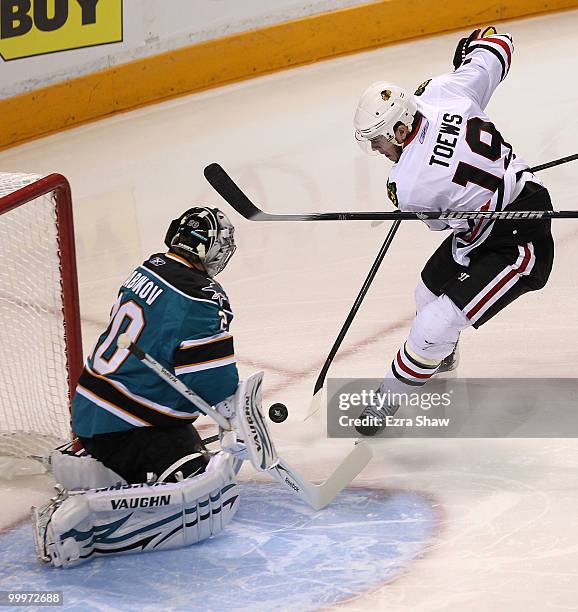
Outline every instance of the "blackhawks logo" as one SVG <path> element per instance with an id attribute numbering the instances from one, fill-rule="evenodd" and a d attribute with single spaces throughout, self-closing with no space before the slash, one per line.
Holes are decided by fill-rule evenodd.
<path id="1" fill-rule="evenodd" d="M 431 79 L 428 79 L 421 84 L 414 93 L 415 96 L 421 96 L 424 92 L 426 88 L 431 81 Z"/>
<path id="2" fill-rule="evenodd" d="M 397 194 L 397 190 L 395 182 L 391 182 L 391 184 L 388 180 L 387 185 L 387 193 L 388 197 L 393 204 L 396 208 L 399 208 L 399 206 Z"/>

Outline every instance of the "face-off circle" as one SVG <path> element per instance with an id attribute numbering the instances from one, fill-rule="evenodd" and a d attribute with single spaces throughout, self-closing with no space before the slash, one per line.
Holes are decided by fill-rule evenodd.
<path id="1" fill-rule="evenodd" d="M 284 404 L 280 403 L 274 403 L 269 409 L 269 417 L 272 422 L 277 423 L 282 423 L 287 419 L 288 415 L 288 409 Z"/>

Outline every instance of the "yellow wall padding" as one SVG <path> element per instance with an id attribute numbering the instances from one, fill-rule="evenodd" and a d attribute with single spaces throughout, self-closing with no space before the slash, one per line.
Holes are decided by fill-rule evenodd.
<path id="1" fill-rule="evenodd" d="M 236 34 L 137 60 L 12 97 L 0 101 L 0 149 L 83 123 L 165 99 L 305 63 L 420 36 L 473 26 L 492 24 L 501 20 L 578 6 L 578 0 L 446 0 L 439 2 L 428 0 L 381 0 L 371 3 L 308 17 L 256 30 Z"/>

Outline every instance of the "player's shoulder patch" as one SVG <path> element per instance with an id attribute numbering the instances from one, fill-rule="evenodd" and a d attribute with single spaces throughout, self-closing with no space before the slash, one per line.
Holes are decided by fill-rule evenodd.
<path id="1" fill-rule="evenodd" d="M 155 267 L 159 267 L 166 264 L 167 260 L 163 258 L 163 257 L 159 255 L 154 255 L 156 256 L 151 256 L 148 261 L 151 265 Z"/>
<path id="2" fill-rule="evenodd" d="M 432 79 L 427 79 L 427 80 L 420 84 L 419 86 L 414 93 L 415 96 L 420 96 L 422 95 Z"/>
<path id="3" fill-rule="evenodd" d="M 228 297 L 220 284 L 210 277 L 202 288 L 205 298 L 210 300 L 220 307 L 218 308 L 228 310 L 230 309 Z"/>
<path id="4" fill-rule="evenodd" d="M 178 293 L 187 297 L 213 304 L 218 308 L 230 311 L 229 300 L 221 285 L 216 281 L 200 270 L 183 265 L 174 259 L 161 254 L 155 254 L 142 264 L 142 267 L 164 282 Z"/>
<path id="5" fill-rule="evenodd" d="M 397 193 L 397 187 L 395 182 L 390 182 L 388 179 L 387 184 L 387 195 L 389 199 L 397 209 L 398 207 L 399 209 L 399 205 Z"/>

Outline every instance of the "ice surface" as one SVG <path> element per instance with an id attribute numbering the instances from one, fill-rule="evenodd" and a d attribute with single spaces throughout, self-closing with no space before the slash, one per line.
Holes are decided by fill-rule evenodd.
<path id="1" fill-rule="evenodd" d="M 210 540 L 184 550 L 97 559 L 87 564 L 65 570 L 38 564 L 27 524 L 0 537 L 0 590 L 38 589 L 64 591 L 64 610 L 100 610 L 104 609 L 141 610 L 156 609 L 162 601 L 164 609 L 221 611 L 226 610 L 308 610 L 356 598 L 398 575 L 417 557 L 423 554 L 439 527 L 439 517 L 435 502 L 425 495 L 410 491 L 389 492 L 369 489 L 349 489 L 325 511 L 317 512 L 307 507 L 293 495 L 276 485 L 247 484 L 242 491 L 242 503 L 235 519 L 223 533 Z"/>
<path id="2" fill-rule="evenodd" d="M 459 32 L 325 62 L 198 94 L 102 121 L 0 153 L 0 165 L 5 171 L 61 172 L 71 180 L 74 197 L 85 353 L 104 326 L 117 289 L 134 266 L 150 253 L 161 249 L 166 223 L 194 203 L 224 204 L 202 179 L 203 166 L 219 161 L 264 209 L 275 212 L 384 209 L 387 164 L 362 155 L 353 140 L 351 120 L 359 94 L 373 80 L 390 79 L 410 87 L 449 69 Z M 574 440 L 393 440 L 374 444 L 375 458 L 355 484 L 386 491 L 384 501 L 399 491 L 422 500 L 431 497 L 442 512 L 441 531 L 428 540 L 430 547 L 422 559 L 408 553 L 405 571 L 380 576 L 382 586 L 336 581 L 333 588 L 359 589 L 358 598 L 338 606 L 342 609 L 517 611 L 578 608 L 578 443 Z M 387 226 L 364 223 L 250 223 L 231 213 L 240 248 L 220 279 L 229 293 L 236 316 L 233 326 L 241 373 L 265 368 L 266 405 L 281 400 L 291 413 L 286 423 L 270 426 L 280 452 L 312 478 L 324 478 L 347 443 L 324 440 L 319 422 L 302 423 L 315 378 L 383 240 Z M 508 142 L 532 165 L 576 152 L 578 56 L 575 51 L 578 11 L 567 12 L 507 23 L 516 45 L 512 68 L 487 109 Z M 578 224 L 573 220 L 553 222 L 557 251 L 554 271 L 546 290 L 523 298 L 482 329 L 463 333 L 460 375 L 468 377 L 576 377 L 578 334 Z M 403 224 L 329 374 L 338 377 L 379 377 L 406 335 L 413 313 L 413 290 L 423 264 L 442 238 L 418 222 Z M 177 584 L 190 591 L 190 603 L 202 608 L 202 594 L 227 589 L 227 578 L 216 570 L 207 584 L 192 583 L 187 569 L 196 552 L 191 550 L 166 556 L 176 574 L 149 577 L 151 607 L 167 609 L 185 604 L 163 585 Z M 576 209 L 576 163 L 542 172 L 557 209 Z M 252 523 L 235 523 L 234 529 L 246 529 L 246 549 L 257 555 L 260 544 L 270 542 L 270 516 L 251 504 Z M 46 482 L 19 494 L 4 490 L 0 521 L 6 526 L 49 486 Z M 23 530 L 0 537 L 22 538 L 13 573 L 19 584 L 43 574 L 28 557 L 32 543 Z M 108 585 L 95 580 L 83 594 L 94 608 L 109 609 L 115 605 L 102 599 Z M 274 513 L 296 548 L 311 546 L 303 529 L 290 533 L 296 511 L 292 505 L 286 523 Z M 275 577 L 266 550 L 256 585 L 243 585 L 248 592 Z M 296 609 L 326 608 L 337 598 L 319 602 L 312 587 Z M 338 500 L 350 519 L 365 498 L 361 492 Z M 101 561 L 77 571 L 86 580 L 107 570 Z M 315 559 L 310 573 L 335 562 L 332 552 Z M 380 531 L 370 524 L 366 550 L 375 550 Z M 126 566 L 136 568 L 153 561 L 131 557 Z M 355 573 L 361 566 L 349 557 L 348 569 Z M 388 559 L 388 543 L 383 541 L 383 559 Z"/>

